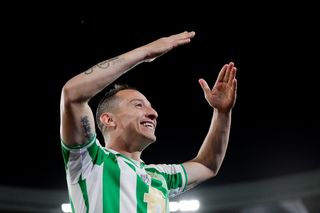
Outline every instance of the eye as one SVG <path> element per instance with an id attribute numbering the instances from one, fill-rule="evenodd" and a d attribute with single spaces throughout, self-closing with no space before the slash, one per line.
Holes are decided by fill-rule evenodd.
<path id="1" fill-rule="evenodd" d="M 138 108 L 141 108 L 143 106 L 142 103 L 137 103 L 134 105 Z"/>

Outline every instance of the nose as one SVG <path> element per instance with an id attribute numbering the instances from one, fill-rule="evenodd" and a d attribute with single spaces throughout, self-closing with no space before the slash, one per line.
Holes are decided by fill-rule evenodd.
<path id="1" fill-rule="evenodd" d="M 152 120 L 156 120 L 158 116 L 158 114 L 156 110 L 151 107 L 150 107 L 147 109 L 146 116 L 147 117 Z"/>

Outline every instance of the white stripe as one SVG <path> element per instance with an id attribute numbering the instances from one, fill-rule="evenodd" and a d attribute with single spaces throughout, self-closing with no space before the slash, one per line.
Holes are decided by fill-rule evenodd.
<path id="1" fill-rule="evenodd" d="M 73 204 L 74 204 L 75 212 L 86 212 L 86 208 L 85 203 L 83 197 L 83 195 L 80 188 L 79 184 L 74 184 L 72 185 L 68 184 L 70 196 L 71 196 Z"/>
<path id="2" fill-rule="evenodd" d="M 103 213 L 102 193 L 102 185 L 103 179 L 102 181 L 103 175 L 103 164 L 99 166 L 97 165 L 94 166 L 93 171 L 91 171 L 91 175 L 87 177 L 87 179 L 86 181 L 89 198 L 89 213 Z"/>
<path id="3" fill-rule="evenodd" d="M 102 194 L 102 182 L 103 165 L 94 165 L 88 150 L 84 149 L 78 150 L 70 150 L 68 165 L 67 176 L 69 185 L 72 189 L 71 190 L 71 198 L 75 205 L 75 212 L 86 212 L 85 203 L 83 199 L 83 194 L 80 187 L 78 183 L 80 175 L 86 180 L 87 194 L 88 194 L 89 210 L 90 213 L 103 213 Z"/>
<path id="4" fill-rule="evenodd" d="M 136 169 L 139 168 L 136 164 L 129 160 L 121 156 L 118 157 L 121 157 L 122 160 L 128 164 L 129 164 L 135 167 Z"/>
<path id="5" fill-rule="evenodd" d="M 68 170 L 67 172 L 70 177 L 71 183 L 75 185 L 78 181 L 81 174 L 82 175 L 82 179 L 84 179 L 88 177 L 92 171 L 93 163 L 88 151 L 86 150 L 72 150 L 70 151 L 69 160 L 67 166 Z"/>
<path id="6" fill-rule="evenodd" d="M 118 160 L 118 164 L 120 168 L 120 213 L 136 213 L 137 207 L 137 203 L 136 196 L 132 196 L 132 195 L 136 195 L 136 186 L 137 178 L 136 174 L 133 169 L 128 166 L 124 161 L 123 158 L 118 157 L 117 160 Z"/>

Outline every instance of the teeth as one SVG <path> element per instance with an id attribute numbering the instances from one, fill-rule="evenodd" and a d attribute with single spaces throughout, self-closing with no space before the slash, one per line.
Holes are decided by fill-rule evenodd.
<path id="1" fill-rule="evenodd" d="M 143 123 L 144 126 L 149 128 L 154 129 L 153 125 L 149 123 Z"/>

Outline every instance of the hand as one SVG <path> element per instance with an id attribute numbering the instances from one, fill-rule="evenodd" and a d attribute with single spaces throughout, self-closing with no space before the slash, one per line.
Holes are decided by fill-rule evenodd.
<path id="1" fill-rule="evenodd" d="M 228 63 L 230 64 L 225 64 L 220 71 L 217 79 L 212 89 L 210 89 L 207 83 L 204 79 L 199 79 L 199 82 L 203 90 L 204 94 L 204 95 L 210 106 L 216 109 L 220 112 L 229 112 L 233 107 L 235 103 L 236 99 L 237 85 L 237 81 L 235 77 L 236 75 L 236 67 L 235 67 L 233 62 Z"/>
<path id="2" fill-rule="evenodd" d="M 186 31 L 181 33 L 169 36 L 170 37 L 163 37 L 146 45 L 145 44 L 142 48 L 146 51 L 146 57 L 144 61 L 149 62 L 153 61 L 153 60 L 162 55 L 168 52 L 174 48 L 179 46 L 182 45 L 189 43 L 194 36 L 195 36 L 195 32 L 194 31 L 188 32 Z"/>

